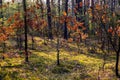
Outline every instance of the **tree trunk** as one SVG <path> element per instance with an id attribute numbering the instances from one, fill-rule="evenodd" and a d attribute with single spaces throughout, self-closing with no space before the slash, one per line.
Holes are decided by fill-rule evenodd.
<path id="1" fill-rule="evenodd" d="M 120 78 L 119 71 L 119 59 L 120 47 L 120 36 L 119 39 L 119 48 L 117 52 L 116 53 L 116 62 L 115 69 L 116 75 L 119 79 Z"/>
<path id="2" fill-rule="evenodd" d="M 86 8 L 86 0 L 84 0 L 84 11 L 83 12 L 85 16 Z"/>
<path id="3" fill-rule="evenodd" d="M 116 55 L 116 62 L 115 69 L 117 78 L 118 77 L 120 77 L 119 72 L 119 68 L 118 70 L 119 66 L 119 52 L 117 52 Z"/>
<path id="4" fill-rule="evenodd" d="M 52 20 L 51 17 L 51 11 L 50 4 L 50 0 L 48 0 L 46 1 L 47 9 L 47 14 L 48 26 L 48 37 L 49 39 L 53 39 L 52 31 L 51 20 Z"/>
<path id="5" fill-rule="evenodd" d="M 94 0 L 92 0 L 92 22 L 94 22 Z"/>
<path id="6" fill-rule="evenodd" d="M 67 41 L 68 37 L 68 33 L 67 26 L 67 22 L 65 20 L 64 27 L 64 39 L 66 39 Z M 65 0 L 65 11 L 68 16 L 68 0 Z"/>
<path id="7" fill-rule="evenodd" d="M 28 57 L 28 49 L 27 51 L 28 47 L 28 43 L 27 40 L 28 42 L 27 35 L 27 29 L 28 29 L 27 25 L 26 12 L 26 0 L 23 0 L 23 4 L 24 14 L 24 24 L 25 36 L 25 62 L 29 62 Z"/>
<path id="8" fill-rule="evenodd" d="M 34 47 L 35 40 L 34 42 L 34 37 L 33 32 L 31 36 L 32 44 L 32 50 L 36 49 Z"/>
<path id="9" fill-rule="evenodd" d="M 118 3 L 120 7 L 120 0 L 118 0 Z"/>
<path id="10" fill-rule="evenodd" d="M 59 26 L 57 28 L 57 37 L 58 35 L 57 40 L 57 65 L 60 65 L 60 61 L 59 56 L 60 52 L 59 47 L 60 46 L 59 41 L 60 43 L 59 38 L 59 34 L 60 36 L 59 30 L 60 24 L 58 23 Z M 58 0 L 58 12 L 59 16 L 60 17 L 60 0 Z M 59 20 L 61 19 L 59 18 Z"/>

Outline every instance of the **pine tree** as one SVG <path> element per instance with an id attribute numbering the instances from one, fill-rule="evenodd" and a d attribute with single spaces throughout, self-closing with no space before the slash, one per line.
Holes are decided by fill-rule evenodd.
<path id="1" fill-rule="evenodd" d="M 24 24 L 25 36 L 25 62 L 29 62 L 28 57 L 28 45 L 27 32 L 28 28 L 27 24 L 26 13 L 27 12 L 26 9 L 26 0 L 23 0 L 23 4 L 24 14 Z"/>

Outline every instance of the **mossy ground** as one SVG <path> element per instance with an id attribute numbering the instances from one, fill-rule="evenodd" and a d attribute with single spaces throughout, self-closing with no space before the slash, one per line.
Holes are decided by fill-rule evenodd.
<path id="1" fill-rule="evenodd" d="M 80 46 L 81 53 L 78 54 L 77 52 L 77 48 L 76 44 L 72 43 L 61 43 L 60 52 L 60 66 L 57 66 L 56 63 L 56 53 L 57 55 L 56 48 L 56 42 L 54 39 L 52 42 L 50 41 L 45 45 L 43 44 L 43 40 L 39 38 L 36 37 L 35 39 L 37 45 L 35 50 L 30 50 L 31 54 L 29 56 L 29 63 L 25 63 L 24 61 L 24 57 L 23 53 L 20 57 L 14 58 L 5 58 L 5 60 L 0 59 L 0 80 L 99 80 L 97 79 L 104 80 L 117 80 L 117 78 L 115 76 L 115 71 L 114 73 L 115 67 L 114 69 L 115 61 L 115 55 L 108 55 L 106 59 L 106 63 L 103 71 L 103 68 L 102 70 L 103 60 L 103 53 L 90 53 L 88 50 L 88 46 L 81 43 Z M 30 44 L 31 44 L 30 40 L 29 43 Z M 30 45 L 29 46 L 30 48 Z"/>

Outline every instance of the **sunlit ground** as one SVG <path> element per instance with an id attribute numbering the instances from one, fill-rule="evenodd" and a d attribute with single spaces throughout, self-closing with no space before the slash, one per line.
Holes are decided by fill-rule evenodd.
<path id="1" fill-rule="evenodd" d="M 103 64 L 103 53 L 98 52 L 99 50 L 96 52 L 98 53 L 91 53 L 88 51 L 88 47 L 90 46 L 85 46 L 82 42 L 80 48 L 81 52 L 79 55 L 77 52 L 77 47 L 76 45 L 72 43 L 68 43 L 68 45 L 64 43 L 61 45 L 60 52 L 60 66 L 57 66 L 56 63 L 56 41 L 49 41 L 47 45 L 45 45 L 43 44 L 43 40 L 37 37 L 35 38 L 36 42 L 37 46 L 36 45 L 36 50 L 30 50 L 31 54 L 29 56 L 29 62 L 27 65 L 24 61 L 24 56 L 23 54 L 21 55 L 17 58 L 5 58 L 5 60 L 0 60 L 0 80 L 99 80 L 97 79 L 104 80 L 116 80 L 116 78 L 114 72 L 115 59 L 114 55 L 111 55 L 107 56 L 106 63 L 104 69 L 102 68 Z M 29 41 L 29 44 L 31 44 L 31 41 Z"/>

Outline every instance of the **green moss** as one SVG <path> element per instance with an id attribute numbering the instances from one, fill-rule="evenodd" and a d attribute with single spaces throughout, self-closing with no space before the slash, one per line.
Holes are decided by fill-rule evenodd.
<path id="1" fill-rule="evenodd" d="M 0 79 L 2 80 L 6 77 L 7 73 L 6 71 L 0 71 Z"/>
<path id="2" fill-rule="evenodd" d="M 83 52 L 83 54 L 77 54 L 77 48 L 76 44 L 72 43 L 68 43 L 68 47 L 66 49 L 64 46 L 60 48 L 60 66 L 57 66 L 56 63 L 56 54 L 57 56 L 56 47 L 56 43 L 54 40 L 52 44 L 49 42 L 48 41 L 47 46 L 41 43 L 44 41 L 41 39 L 42 41 L 39 41 L 40 39 L 41 38 L 35 37 L 36 42 L 38 42 L 36 48 L 36 50 L 30 50 L 31 54 L 29 54 L 29 62 L 28 64 L 24 63 L 24 55 L 21 56 L 23 57 L 15 58 L 5 58 L 5 60 L 0 61 L 0 79 L 5 80 L 96 80 L 98 76 L 98 71 L 101 66 L 102 68 L 103 60 L 103 54 L 101 53 L 97 54 L 99 53 L 92 54 L 88 52 L 86 47 L 82 44 L 81 45 L 80 50 L 84 51 Z M 100 74 L 101 78 L 103 78 L 108 79 L 113 77 L 113 80 L 115 79 L 114 69 L 114 65 L 115 61 L 114 55 L 110 56 L 107 56 L 105 68 L 105 70 L 110 71 L 108 72 L 104 72 L 109 76 L 102 75 L 102 72 L 100 72 L 101 76 Z M 17 52 L 21 55 L 23 51 L 19 51 Z"/>
<path id="3" fill-rule="evenodd" d="M 59 74 L 69 73 L 70 71 L 68 68 L 60 66 L 56 66 L 52 69 L 52 73 Z"/>

